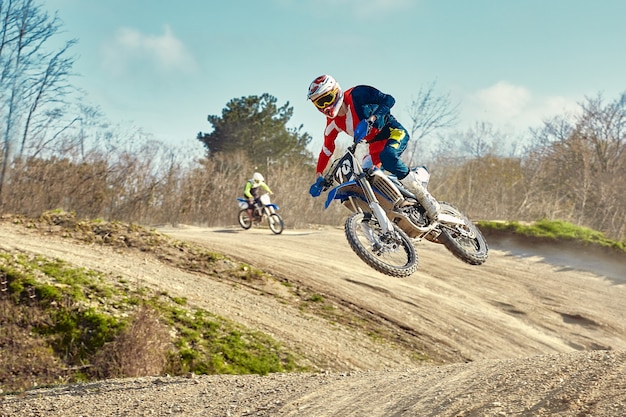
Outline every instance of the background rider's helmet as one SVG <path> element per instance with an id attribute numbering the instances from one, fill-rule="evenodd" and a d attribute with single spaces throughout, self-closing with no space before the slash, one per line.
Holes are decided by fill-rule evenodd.
<path id="1" fill-rule="evenodd" d="M 307 99 L 311 100 L 318 110 L 330 118 L 335 118 L 343 102 L 343 92 L 338 82 L 331 75 L 323 75 L 316 78 L 310 85 L 308 90 Z"/>
<path id="2" fill-rule="evenodd" d="M 262 174 L 257 172 L 255 172 L 252 178 L 254 185 L 258 185 L 264 181 L 264 178 Z"/>

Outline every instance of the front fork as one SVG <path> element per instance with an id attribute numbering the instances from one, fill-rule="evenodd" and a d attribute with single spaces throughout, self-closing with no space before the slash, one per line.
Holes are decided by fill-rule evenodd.
<path id="1" fill-rule="evenodd" d="M 386 214 L 382 207 L 380 205 L 375 195 L 370 183 L 367 180 L 364 172 L 358 180 L 357 180 L 359 184 L 364 191 L 370 209 L 372 213 L 378 221 L 384 234 L 386 234 L 393 231 L 393 224 Z"/>
<path id="2" fill-rule="evenodd" d="M 370 225 L 369 226 L 369 222 L 371 219 L 371 213 L 364 213 L 364 216 L 361 222 L 360 226 L 362 231 L 367 237 L 369 241 L 373 244 L 377 242 L 376 236 L 375 235 Z"/>

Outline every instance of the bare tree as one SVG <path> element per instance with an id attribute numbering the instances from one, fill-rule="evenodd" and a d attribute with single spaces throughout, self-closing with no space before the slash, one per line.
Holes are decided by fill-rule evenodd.
<path id="1" fill-rule="evenodd" d="M 418 162 L 416 159 L 418 143 L 421 139 L 439 130 L 454 126 L 458 121 L 460 105 L 451 103 L 450 94 L 439 95 L 435 93 L 435 87 L 436 83 L 433 82 L 425 87 L 421 87 L 419 92 L 417 98 L 412 101 L 408 109 L 409 117 L 411 121 L 410 133 L 412 139 L 409 143 L 409 151 L 405 154 L 408 165 L 413 165 Z"/>
<path id="2" fill-rule="evenodd" d="M 55 120 L 63 118 L 65 99 L 71 89 L 68 81 L 74 61 L 72 57 L 64 56 L 76 41 L 70 41 L 58 52 L 42 58 L 42 62 L 47 61 L 47 66 L 38 74 L 31 78 L 31 82 L 27 86 L 28 90 L 23 98 L 28 106 L 23 129 L 20 148 L 18 156 L 23 156 L 28 142 L 31 138 L 34 128 L 39 127 L 43 129 Z M 45 138 L 33 144 L 34 152 L 38 152 L 48 144 L 54 142 L 55 135 L 47 141 Z M 51 106 L 56 106 L 44 112 L 38 110 Z M 76 118 L 69 123 L 73 124 Z"/>
<path id="3" fill-rule="evenodd" d="M 22 155 L 29 139 L 29 135 L 38 116 L 44 114 L 45 108 L 51 104 L 59 102 L 66 92 L 68 86 L 66 82 L 73 64 L 73 59 L 66 56 L 68 50 L 75 41 L 70 41 L 58 53 L 50 52 L 45 49 L 51 37 L 59 32 L 61 24 L 57 16 L 51 16 L 46 13 L 32 0 L 0 1 L 0 98 L 4 104 L 0 109 L 0 135 L 2 142 L 2 157 L 0 173 L 0 207 L 3 207 L 3 190 L 6 180 L 15 142 L 20 138 L 21 142 L 18 156 Z M 50 111 L 45 118 L 55 117 L 63 113 L 59 105 L 56 111 Z"/>
<path id="4" fill-rule="evenodd" d="M 568 118 L 559 117 L 545 122 L 542 129 L 534 131 L 536 145 L 531 154 L 529 166 L 534 166 L 535 170 L 534 175 L 538 182 L 534 190 L 538 200 L 543 203 L 543 211 L 549 219 L 554 216 L 580 224 L 584 224 L 609 233 L 614 236 L 622 237 L 626 228 L 626 199 L 624 191 L 626 187 L 626 116 L 626 94 L 622 94 L 616 101 L 606 104 L 600 94 L 595 98 L 588 98 L 581 105 L 582 113 Z M 547 202 L 557 202 L 556 206 L 545 207 Z"/>
<path id="5" fill-rule="evenodd" d="M 470 128 L 460 136 L 463 149 L 471 156 L 475 158 L 480 158 L 485 156 L 490 153 L 493 154 L 497 153 L 498 143 L 498 139 L 502 137 L 502 133 L 496 130 L 492 124 L 488 122 L 476 122 L 474 126 Z"/>

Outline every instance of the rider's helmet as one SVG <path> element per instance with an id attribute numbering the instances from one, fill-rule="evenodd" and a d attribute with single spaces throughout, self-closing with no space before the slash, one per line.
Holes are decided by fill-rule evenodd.
<path id="1" fill-rule="evenodd" d="M 255 172 L 253 175 L 252 179 L 253 185 L 257 186 L 261 184 L 264 180 L 264 178 L 262 174 L 258 172 Z"/>
<path id="2" fill-rule="evenodd" d="M 310 85 L 308 90 L 307 99 L 311 100 L 318 110 L 330 118 L 335 118 L 343 102 L 343 92 L 338 82 L 331 75 L 323 75 L 316 78 Z"/>

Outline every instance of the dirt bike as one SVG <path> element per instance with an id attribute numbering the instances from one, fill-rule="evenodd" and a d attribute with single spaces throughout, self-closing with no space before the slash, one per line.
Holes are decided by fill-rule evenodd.
<path id="1" fill-rule="evenodd" d="M 271 202 L 270 194 L 263 194 L 258 198 L 258 202 L 254 205 L 252 218 L 251 219 L 248 213 L 248 203 L 246 199 L 242 198 L 237 198 L 238 204 L 240 208 L 238 215 L 238 221 L 242 228 L 246 230 L 251 228 L 253 224 L 260 224 L 266 220 L 270 229 L 275 234 L 281 234 L 284 228 L 284 223 L 282 217 L 276 212 L 279 210 L 279 206 Z"/>
<path id="2" fill-rule="evenodd" d="M 395 175 L 388 175 L 374 165 L 364 169 L 355 154 L 358 145 L 363 142 L 355 136 L 355 142 L 348 148 L 343 156 L 334 160 L 323 179 L 321 191 L 329 191 L 325 205 L 326 209 L 333 200 L 338 200 L 353 213 L 346 220 L 344 229 L 348 241 L 353 251 L 368 265 L 381 273 L 396 277 L 406 277 L 415 272 L 418 266 L 418 256 L 413 243 L 425 239 L 434 243 L 443 244 L 454 256 L 471 265 L 481 265 L 487 260 L 488 248 L 485 238 L 477 227 L 459 210 L 447 202 L 440 202 L 440 213 L 437 220 L 431 222 L 426 218 L 424 209 L 413 194 L 403 186 Z M 416 173 L 422 176 L 422 184 L 426 186 L 430 177 L 425 167 Z M 331 189 L 334 183 L 339 184 Z"/>

